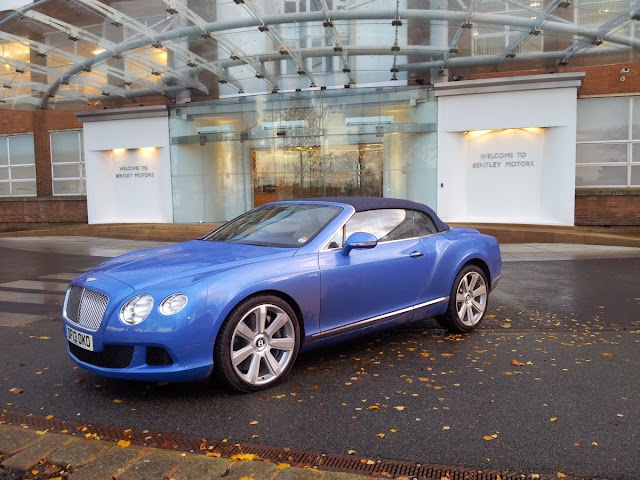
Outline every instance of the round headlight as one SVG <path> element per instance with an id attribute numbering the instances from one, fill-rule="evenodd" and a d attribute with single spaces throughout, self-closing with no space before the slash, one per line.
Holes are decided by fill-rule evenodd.
<path id="1" fill-rule="evenodd" d="M 188 301 L 188 297 L 184 294 L 180 293 L 176 293 L 171 295 L 167 297 L 161 302 L 159 310 L 163 315 L 167 316 L 176 314 L 182 310 L 186 305 Z"/>
<path id="2" fill-rule="evenodd" d="M 126 302 L 120 313 L 120 318 L 123 323 L 130 325 L 135 325 L 140 323 L 145 320 L 152 311 L 154 302 L 153 297 L 147 294 L 143 294 L 135 297 Z"/>

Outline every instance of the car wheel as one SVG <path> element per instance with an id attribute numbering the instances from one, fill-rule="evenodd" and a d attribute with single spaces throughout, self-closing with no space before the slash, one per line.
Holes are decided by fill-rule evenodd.
<path id="1" fill-rule="evenodd" d="M 489 291 L 485 274 L 480 268 L 472 264 L 468 264 L 459 272 L 454 281 L 451 292 L 448 309 L 444 316 L 439 319 L 442 324 L 453 331 L 460 332 L 466 332 L 475 329 L 481 322 L 484 317 L 487 308 Z"/>
<path id="2" fill-rule="evenodd" d="M 266 389 L 281 381 L 291 368 L 298 354 L 300 339 L 300 330 L 297 317 L 292 308 L 281 298 L 273 296 L 254 296 L 242 301 L 232 312 L 223 325 L 218 335 L 214 352 L 214 368 L 221 380 L 233 389 L 244 392 L 251 392 Z"/>

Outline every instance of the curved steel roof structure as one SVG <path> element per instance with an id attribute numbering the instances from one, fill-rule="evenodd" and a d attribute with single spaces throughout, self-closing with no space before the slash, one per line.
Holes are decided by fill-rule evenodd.
<path id="1" fill-rule="evenodd" d="M 164 95 L 178 102 L 205 97 L 381 83 L 419 78 L 421 83 L 434 81 L 453 72 L 551 68 L 567 65 L 600 64 L 636 60 L 640 51 L 640 2 L 629 0 L 416 0 L 40 0 L 13 0 L 15 7 L 0 14 L 0 107 L 18 109 L 79 108 L 79 102 L 138 101 L 146 97 Z"/>

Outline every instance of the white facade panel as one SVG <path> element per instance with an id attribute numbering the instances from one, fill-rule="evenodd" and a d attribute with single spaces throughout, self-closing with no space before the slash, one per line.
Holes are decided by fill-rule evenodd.
<path id="1" fill-rule="evenodd" d="M 448 93 L 438 98 L 438 174 L 437 211 L 446 222 L 573 225 L 574 217 L 576 121 L 577 87 L 561 83 L 555 88 L 548 83 L 536 83 L 525 89 L 520 78 L 517 89 L 511 89 L 507 83 L 499 87 L 493 85 L 490 91 L 475 88 L 461 89 L 455 94 Z M 474 82 L 464 82 L 471 87 Z"/>
<path id="2" fill-rule="evenodd" d="M 168 120 L 168 116 L 159 117 L 128 119 L 117 119 L 90 121 L 84 123 L 84 139 L 87 193 L 88 220 L 89 224 L 110 223 L 168 223 L 173 221 L 172 195 Z"/>

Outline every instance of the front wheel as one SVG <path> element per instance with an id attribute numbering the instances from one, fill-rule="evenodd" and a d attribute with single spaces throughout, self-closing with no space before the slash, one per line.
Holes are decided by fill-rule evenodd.
<path id="1" fill-rule="evenodd" d="M 443 325 L 452 330 L 461 333 L 470 331 L 476 328 L 481 322 L 484 317 L 488 303 L 488 285 L 485 273 L 478 267 L 469 263 L 459 272 L 454 281 L 450 296 L 449 305 L 447 311 L 439 320 Z"/>
<path id="2" fill-rule="evenodd" d="M 298 353 L 300 340 L 300 330 L 297 317 L 292 308 L 282 299 L 274 296 L 261 295 L 248 298 L 239 304 L 228 317 L 219 332 L 214 351 L 214 369 L 221 380 L 233 389 L 244 392 L 252 392 L 268 388 L 281 381 L 291 368 Z"/>

